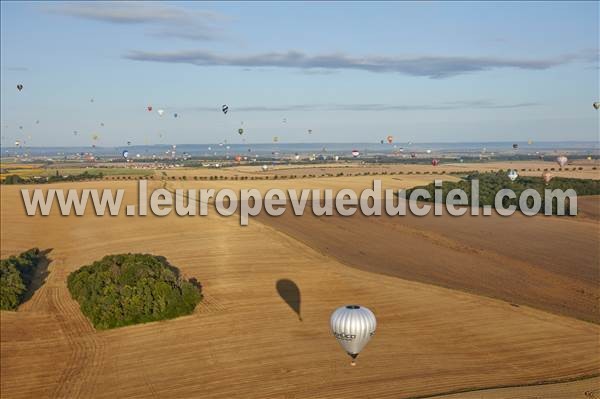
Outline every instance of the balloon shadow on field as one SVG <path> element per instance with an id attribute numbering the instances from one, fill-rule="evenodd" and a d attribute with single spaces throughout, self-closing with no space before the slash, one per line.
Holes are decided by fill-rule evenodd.
<path id="1" fill-rule="evenodd" d="M 301 296 L 300 291 L 298 287 L 292 280 L 286 279 L 281 279 L 277 281 L 276 286 L 277 291 L 280 296 L 297 315 L 299 320 L 302 321 L 301 312 Z"/>

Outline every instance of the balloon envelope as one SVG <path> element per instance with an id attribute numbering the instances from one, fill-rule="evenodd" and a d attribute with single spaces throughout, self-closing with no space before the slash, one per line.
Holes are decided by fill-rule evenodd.
<path id="1" fill-rule="evenodd" d="M 558 163 L 560 167 L 564 167 L 567 163 L 568 162 L 568 158 L 565 156 L 560 156 L 556 158 L 556 162 Z"/>
<path id="2" fill-rule="evenodd" d="M 513 170 L 510 170 L 507 176 L 511 181 L 515 181 L 518 177 L 518 174 L 516 170 L 512 169 Z"/>
<path id="3" fill-rule="evenodd" d="M 17 86 L 16 86 L 19 91 L 21 91 L 23 89 L 23 85 L 21 84 L 17 84 Z"/>
<path id="4" fill-rule="evenodd" d="M 593 106 L 596 110 L 600 109 L 600 102 L 595 102 L 594 101 Z"/>
<path id="5" fill-rule="evenodd" d="M 351 153 L 353 157 L 358 157 L 360 154 L 361 153 L 357 150 L 352 150 L 352 152 Z"/>
<path id="6" fill-rule="evenodd" d="M 346 305 L 335 310 L 331 316 L 330 321 L 331 330 L 335 338 L 346 352 L 354 359 L 363 349 L 375 333 L 377 322 L 374 314 L 368 308 L 358 305 Z"/>
<path id="7" fill-rule="evenodd" d="M 225 114 L 227 114 L 228 110 L 228 106 L 226 105 L 222 105 L 222 112 Z"/>

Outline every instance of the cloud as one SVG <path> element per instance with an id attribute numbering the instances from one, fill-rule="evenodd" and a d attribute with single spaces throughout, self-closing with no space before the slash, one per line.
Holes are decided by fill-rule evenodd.
<path id="1" fill-rule="evenodd" d="M 274 52 L 246 55 L 224 55 L 202 50 L 167 52 L 131 51 L 123 56 L 127 59 L 141 61 L 150 61 L 168 63 L 184 63 L 201 66 L 272 67 L 322 71 L 331 70 L 359 70 L 373 72 L 392 72 L 415 76 L 419 76 L 439 79 L 473 72 L 477 72 L 503 68 L 511 68 L 529 70 L 543 70 L 585 58 L 580 55 L 565 55 L 554 58 L 538 59 L 505 58 L 495 57 L 437 56 L 398 57 L 388 56 L 374 56 L 354 57 L 338 53 L 311 56 L 299 51 Z"/>
<path id="2" fill-rule="evenodd" d="M 470 109 L 509 109 L 539 106 L 541 104 L 534 102 L 527 102 L 500 104 L 487 100 L 476 100 L 472 101 L 461 101 L 445 102 L 434 104 L 380 104 L 376 103 L 358 104 L 304 104 L 277 106 L 230 106 L 230 110 L 238 112 L 274 112 L 297 111 L 424 111 L 447 110 Z M 187 110 L 200 111 L 220 111 L 219 107 L 191 107 Z"/>
<path id="3" fill-rule="evenodd" d="M 85 2 L 83 3 L 66 3 L 43 7 L 47 12 L 108 23 L 127 25 L 147 25 L 156 28 L 149 33 L 155 36 L 180 38 L 194 40 L 212 40 L 218 37 L 221 30 L 217 25 L 227 20 L 224 16 L 213 12 L 197 10 L 193 11 L 175 7 L 159 5 L 155 3 L 146 6 L 135 2 Z"/>

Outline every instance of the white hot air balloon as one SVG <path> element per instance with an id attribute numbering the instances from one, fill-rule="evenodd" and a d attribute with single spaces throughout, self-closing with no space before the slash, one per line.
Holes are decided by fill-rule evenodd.
<path id="1" fill-rule="evenodd" d="M 357 157 L 361 154 L 360 153 L 358 150 L 352 150 L 351 155 L 352 153 L 352 156 L 356 158 Z"/>
<path id="2" fill-rule="evenodd" d="M 262 169 L 263 171 L 267 171 L 268 169 L 268 165 L 262 165 Z"/>
<path id="3" fill-rule="evenodd" d="M 568 160 L 569 159 L 565 156 L 561 156 L 563 155 L 560 156 L 556 158 L 556 162 L 558 163 L 561 168 L 565 166 L 567 164 Z"/>
<path id="4" fill-rule="evenodd" d="M 375 332 L 377 323 L 374 314 L 368 308 L 357 305 L 346 305 L 335 310 L 331 316 L 330 323 L 332 333 L 341 346 L 352 358 L 352 365 L 355 366 L 355 360 L 358 355 L 370 340 Z"/>
<path id="5" fill-rule="evenodd" d="M 518 177 L 518 174 L 516 170 L 515 169 L 511 169 L 513 170 L 510 170 L 507 176 L 511 181 L 515 181 Z"/>
<path id="6" fill-rule="evenodd" d="M 162 109 L 158 109 L 157 112 L 159 116 L 162 116 L 164 114 L 164 110 Z"/>

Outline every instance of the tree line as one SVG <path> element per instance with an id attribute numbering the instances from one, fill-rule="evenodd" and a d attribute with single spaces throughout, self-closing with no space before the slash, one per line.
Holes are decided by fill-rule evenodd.
<path id="1" fill-rule="evenodd" d="M 503 189 L 511 189 L 516 194 L 516 198 L 503 197 L 503 208 L 513 204 L 519 210 L 519 198 L 522 192 L 528 189 L 534 189 L 539 193 L 542 199 L 542 210 L 545 206 L 544 197 L 545 189 L 553 190 L 558 189 L 565 191 L 572 188 L 577 194 L 577 196 L 600 195 L 600 180 L 555 177 L 546 184 L 542 177 L 528 176 L 519 176 L 514 182 L 509 179 L 506 171 L 502 171 L 482 173 L 475 172 L 463 177 L 461 181 L 455 182 L 444 182 L 441 188 L 432 183 L 425 186 L 418 186 L 406 191 L 406 199 L 415 189 L 425 189 L 430 195 L 430 199 L 419 199 L 426 202 L 435 202 L 434 192 L 437 189 L 442 191 L 442 200 L 445 204 L 448 192 L 454 189 L 461 189 L 468 195 L 468 205 L 471 205 L 471 182 L 475 179 L 479 180 L 479 207 L 486 205 L 494 207 L 496 194 Z M 527 201 L 530 208 L 532 206 L 533 200 L 530 196 Z M 557 213 L 557 205 L 555 200 L 553 206 L 553 213 Z M 569 209 L 568 198 L 564 208 Z"/>
<path id="2" fill-rule="evenodd" d="M 37 267 L 39 263 L 45 255 L 37 248 L 33 248 L 16 256 L 11 256 L 0 261 L 0 309 L 5 310 L 16 310 L 25 298 L 25 295 L 30 286 Z"/>

